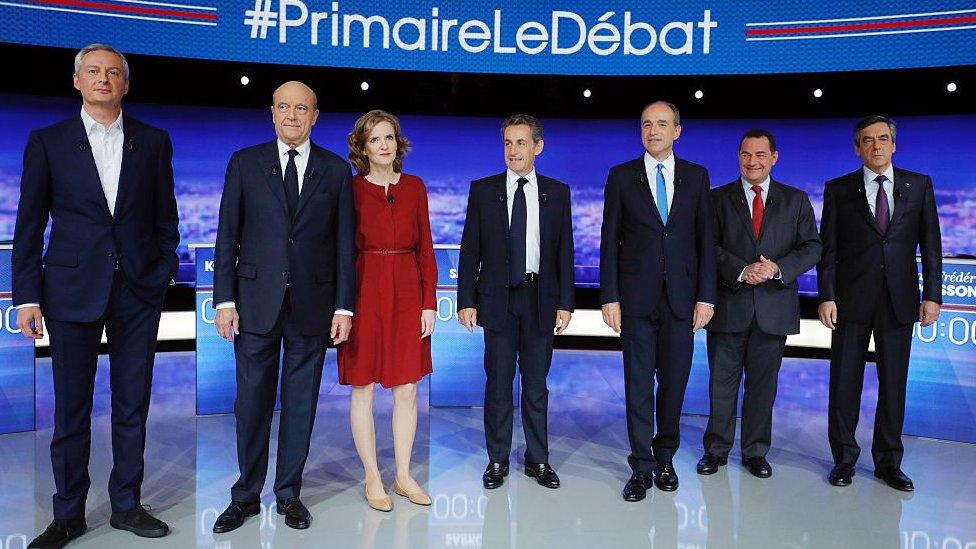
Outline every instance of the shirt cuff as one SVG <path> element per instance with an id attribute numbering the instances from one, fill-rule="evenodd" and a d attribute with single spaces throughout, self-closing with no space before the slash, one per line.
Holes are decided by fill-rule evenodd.
<path id="1" fill-rule="evenodd" d="M 737 282 L 744 282 L 744 274 L 748 267 L 749 266 L 745 267 L 744 267 L 740 273 L 739 277 L 737 278 Z"/>
<path id="2" fill-rule="evenodd" d="M 354 313 L 348 310 L 344 309 L 336 309 L 333 314 L 348 316 L 353 317 Z"/>
<path id="3" fill-rule="evenodd" d="M 215 305 L 215 309 L 219 310 L 222 309 L 232 308 L 236 308 L 236 303 L 232 301 L 225 301 L 227 302 L 222 302 Z"/>
<path id="4" fill-rule="evenodd" d="M 714 304 L 709 303 L 705 302 L 696 302 L 696 304 L 700 304 L 705 305 L 709 307 L 714 308 Z"/>
<path id="5" fill-rule="evenodd" d="M 18 309 L 30 307 L 40 307 L 40 303 L 26 303 L 15 306 L 15 309 Z"/>

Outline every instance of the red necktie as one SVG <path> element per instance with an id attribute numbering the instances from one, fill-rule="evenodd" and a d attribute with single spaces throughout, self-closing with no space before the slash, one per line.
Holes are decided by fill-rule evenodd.
<path id="1" fill-rule="evenodd" d="M 764 211 L 764 204 L 762 200 L 762 188 L 758 185 L 752 185 L 752 190 L 755 194 L 752 206 L 752 219 L 755 235 L 757 239 L 759 238 L 761 229 Z"/>

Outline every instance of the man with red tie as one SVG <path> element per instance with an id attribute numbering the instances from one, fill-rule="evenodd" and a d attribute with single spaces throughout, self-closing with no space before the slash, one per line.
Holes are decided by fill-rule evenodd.
<path id="1" fill-rule="evenodd" d="M 913 481 L 900 470 L 904 450 L 901 440 L 913 322 L 928 326 L 936 321 L 940 312 L 942 267 L 941 236 L 931 177 L 893 167 L 891 161 L 895 148 L 895 122 L 877 114 L 861 120 L 854 129 L 855 152 L 861 159 L 864 167 L 826 183 L 821 228 L 824 251 L 818 270 L 820 321 L 832 331 L 828 424 L 828 436 L 835 464 L 827 479 L 837 487 L 851 484 L 860 449 L 855 439 L 869 339 L 874 336 L 879 389 L 872 448 L 876 476 L 893 488 L 903 491 L 914 491 Z M 916 252 L 920 248 L 922 278 L 920 302 Z"/>
<path id="2" fill-rule="evenodd" d="M 812 268 L 820 258 L 822 248 L 810 200 L 803 191 L 771 179 L 770 173 L 779 156 L 773 134 L 761 129 L 746 131 L 740 141 L 739 154 L 740 178 L 711 192 L 716 220 L 714 230 L 719 283 L 714 315 L 708 326 L 707 346 L 710 372 L 710 416 L 703 440 L 705 452 L 697 467 L 698 474 L 711 475 L 726 463 L 734 440 L 739 385 L 745 375 L 740 446 L 743 464 L 752 475 L 763 479 L 772 475 L 772 468 L 765 457 L 771 446 L 772 411 L 777 389 L 777 379 L 787 335 L 799 333 L 799 305 L 797 277 Z"/>

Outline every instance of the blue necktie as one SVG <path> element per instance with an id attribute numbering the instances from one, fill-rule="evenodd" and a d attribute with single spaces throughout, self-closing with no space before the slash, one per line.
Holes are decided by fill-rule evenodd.
<path id="1" fill-rule="evenodd" d="M 517 188 L 514 193 L 509 232 L 510 280 L 510 286 L 515 287 L 522 283 L 526 276 L 526 244 L 527 222 L 527 206 L 524 187 L 528 182 L 527 178 L 521 177 L 517 181 Z"/>
<path id="2" fill-rule="evenodd" d="M 666 185 L 663 171 L 664 165 L 660 162 L 657 166 L 656 183 L 656 197 L 658 210 L 662 221 L 666 226 L 668 216 L 668 210 L 666 189 Z"/>

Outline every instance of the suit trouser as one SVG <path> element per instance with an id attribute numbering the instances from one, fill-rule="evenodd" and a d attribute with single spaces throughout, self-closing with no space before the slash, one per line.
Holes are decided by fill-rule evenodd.
<path id="1" fill-rule="evenodd" d="M 232 488 L 231 493 L 233 501 L 250 502 L 258 501 L 264 486 L 268 467 L 270 434 L 279 375 L 279 362 L 281 370 L 281 406 L 274 492 L 278 501 L 299 496 L 304 468 L 307 458 L 317 405 L 325 353 L 330 341 L 327 335 L 305 336 L 291 314 L 290 292 L 286 292 L 278 318 L 270 333 L 258 334 L 242 331 L 234 340 L 237 384 L 235 406 L 238 460 L 241 475 Z"/>
<path id="2" fill-rule="evenodd" d="M 626 316 L 622 317 L 621 338 L 624 365 L 627 425 L 631 451 L 628 461 L 634 471 L 651 472 L 658 462 L 670 462 L 679 445 L 679 428 L 681 411 L 690 371 L 693 348 L 692 320 L 676 318 L 669 305 L 664 290 L 652 314 L 648 316 Z M 657 434 L 654 434 L 655 398 Z M 655 397 L 654 386 L 655 377 L 659 385 Z"/>
<path id="3" fill-rule="evenodd" d="M 742 412 L 741 451 L 743 458 L 763 457 L 768 453 L 771 443 L 772 415 L 777 389 L 777 380 L 787 336 L 767 334 L 760 329 L 754 316 L 747 331 L 728 333 L 709 331 L 707 335 L 707 345 L 710 373 L 709 384 L 710 414 L 703 439 L 704 451 L 724 458 L 729 454 L 734 441 L 739 387 L 744 373 L 745 377 Z"/>
<path id="4" fill-rule="evenodd" d="M 513 386 L 517 360 L 522 383 L 521 402 L 522 423 L 526 441 L 525 460 L 538 463 L 548 462 L 547 420 L 548 394 L 546 380 L 551 362 L 554 337 L 553 328 L 541 329 L 538 311 L 538 283 L 521 283 L 510 290 L 508 313 L 503 330 L 484 329 L 485 346 L 484 365 L 487 377 L 485 391 L 484 418 L 487 450 L 490 462 L 507 463 L 511 452 L 514 413 Z"/>
<path id="5" fill-rule="evenodd" d="M 102 331 L 106 332 L 110 363 L 111 413 L 113 463 L 108 488 L 112 511 L 124 511 L 140 505 L 141 489 L 144 473 L 144 451 L 156 342 L 161 309 L 138 298 L 125 283 L 121 271 L 116 270 L 106 310 L 102 317 L 93 322 L 70 322 L 46 319 L 50 337 L 55 400 L 54 431 L 50 449 L 56 489 L 53 499 L 54 517 L 58 519 L 83 518 L 90 481 L 88 470 L 91 442 L 91 416 L 95 377 Z"/>
<path id="6" fill-rule="evenodd" d="M 870 336 L 874 334 L 877 372 L 879 388 L 872 446 L 873 459 L 876 468 L 887 466 L 900 467 L 904 451 L 901 437 L 904 420 L 904 412 L 913 323 L 901 324 L 895 316 L 887 287 L 883 287 L 870 325 L 846 322 L 840 316 L 832 334 L 828 413 L 828 437 L 835 464 L 855 465 L 860 453 L 855 437 L 859 416 L 865 366 Z"/>

